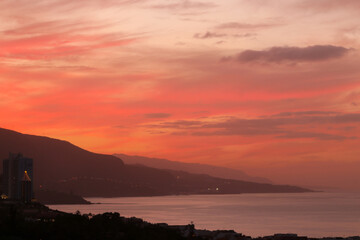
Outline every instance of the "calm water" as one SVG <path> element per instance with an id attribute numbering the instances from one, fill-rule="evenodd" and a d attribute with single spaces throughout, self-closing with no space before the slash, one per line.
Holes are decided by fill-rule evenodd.
<path id="1" fill-rule="evenodd" d="M 360 235 L 360 193 L 302 193 L 300 194 L 252 194 L 230 195 L 201 195 L 123 198 L 87 198 L 92 202 L 102 204 L 84 205 L 51 205 L 50 208 L 68 212 L 74 212 L 78 210 L 82 213 L 89 213 L 118 212 L 123 216 L 129 217 L 134 216 L 153 223 L 163 222 L 174 225 L 179 224 L 188 224 L 193 221 L 196 228 L 213 230 L 222 229 L 233 229 L 238 232 L 254 237 L 258 236 L 271 235 L 275 233 L 295 233 L 312 237 L 338 236 L 340 237 Z"/>

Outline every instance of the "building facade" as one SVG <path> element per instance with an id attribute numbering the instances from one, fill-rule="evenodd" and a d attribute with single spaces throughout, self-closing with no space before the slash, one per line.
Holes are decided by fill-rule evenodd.
<path id="1" fill-rule="evenodd" d="M 3 192 L 9 199 L 18 200 L 24 200 L 24 194 L 26 191 L 27 197 L 26 199 L 29 199 L 29 195 L 31 196 L 31 200 L 34 196 L 33 189 L 33 160 L 30 158 L 23 157 L 22 154 L 16 154 L 10 153 L 8 159 L 3 160 Z M 24 192 L 24 177 L 26 174 L 26 187 L 28 189 Z"/>

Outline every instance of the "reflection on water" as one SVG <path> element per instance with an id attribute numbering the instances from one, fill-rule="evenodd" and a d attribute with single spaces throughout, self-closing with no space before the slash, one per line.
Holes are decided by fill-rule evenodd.
<path id="1" fill-rule="evenodd" d="M 196 228 L 213 230 L 220 229 L 233 229 L 238 232 L 254 237 L 258 236 L 271 235 L 275 233 L 295 233 L 312 237 L 338 236 L 340 237 L 360 235 L 360 194 L 356 193 L 298 193 L 296 194 L 247 194 L 225 195 L 198 195 L 176 196 L 150 197 L 112 198 L 87 198 L 90 202 L 102 204 L 84 205 L 50 205 L 51 208 L 67 212 L 74 212 L 78 210 L 82 213 L 89 213 L 118 212 L 122 215 L 128 217 L 135 216 L 153 223 L 165 222 L 169 224 L 188 224 L 193 221 Z"/>

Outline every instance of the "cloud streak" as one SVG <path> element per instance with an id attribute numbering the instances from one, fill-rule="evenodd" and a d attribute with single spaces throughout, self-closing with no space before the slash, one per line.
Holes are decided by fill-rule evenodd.
<path id="1" fill-rule="evenodd" d="M 171 114 L 167 113 L 150 113 L 143 115 L 147 118 L 153 118 L 157 119 L 162 118 L 167 118 L 171 116 Z"/>
<path id="2" fill-rule="evenodd" d="M 358 11 L 360 8 L 360 2 L 357 0 L 344 0 L 340 1 L 334 0 L 319 0 L 315 1 L 307 0 L 301 0 L 297 5 L 299 8 L 313 10 L 319 12 L 324 12 L 332 10 L 336 10 L 345 9 L 349 10 Z"/>
<path id="3" fill-rule="evenodd" d="M 194 38 L 201 39 L 219 38 L 231 37 L 236 38 L 247 38 L 256 36 L 256 34 L 255 33 L 251 33 L 235 34 L 226 34 L 222 33 L 210 32 L 209 31 L 203 34 L 199 33 L 194 34 Z"/>
<path id="4" fill-rule="evenodd" d="M 320 61 L 342 57 L 349 53 L 350 49 L 343 47 L 339 46 L 327 45 L 313 45 L 315 46 L 301 47 L 273 47 L 269 49 L 263 50 L 246 50 L 242 52 L 237 55 L 236 60 L 240 62 L 252 62 L 256 61 L 271 62 L 282 62 L 286 61 L 297 62 L 316 61 Z"/>
<path id="5" fill-rule="evenodd" d="M 299 131 L 294 129 L 309 129 L 313 126 L 329 125 L 334 126 L 346 124 L 356 124 L 360 123 L 360 113 L 340 113 L 332 112 L 311 111 L 307 112 L 280 113 L 267 117 L 253 119 L 247 119 L 231 117 L 223 120 L 210 119 L 200 120 L 180 120 L 172 122 L 163 122 L 159 124 L 145 126 L 151 128 L 177 130 L 173 133 L 177 135 L 190 133 L 194 136 L 253 136 L 272 135 L 277 138 L 292 139 L 301 138 L 311 138 L 321 140 L 337 140 L 356 139 L 356 136 L 344 136 L 339 134 L 325 133 L 320 130 L 313 131 Z"/>
<path id="6" fill-rule="evenodd" d="M 95 36 L 76 35 L 68 36 L 61 34 L 56 34 L 52 35 L 45 35 L 33 37 L 11 40 L 0 40 L 0 57 L 24 59 L 40 59 L 59 58 L 65 56 L 74 55 L 78 56 L 91 51 L 98 49 L 121 46 L 129 44 L 135 41 L 135 38 L 119 38 L 109 39 L 106 35 L 93 37 Z"/>
<path id="7" fill-rule="evenodd" d="M 194 38 L 202 39 L 215 38 L 220 38 L 228 36 L 226 35 L 228 34 L 224 34 L 212 32 L 207 32 L 203 34 L 200 33 L 196 33 L 194 36 Z"/>
<path id="8" fill-rule="evenodd" d="M 1 32 L 0 35 L 2 38 L 0 41 L 0 57 L 6 58 L 25 59 L 35 60 L 38 59 L 49 59 L 60 58 L 66 56 L 79 56 L 97 49 L 116 47 L 131 44 L 139 38 L 132 35 L 121 33 L 107 33 L 103 31 L 109 23 L 98 24 L 94 24 L 90 22 L 78 21 L 69 22 L 65 21 L 53 21 L 42 21 L 30 23 L 16 28 L 7 29 Z"/>
<path id="9" fill-rule="evenodd" d="M 268 28 L 269 28 L 281 25 L 279 24 L 264 23 L 260 24 L 253 24 L 237 22 L 228 22 L 219 25 L 215 27 L 219 29 L 230 29 L 247 30 L 254 30 Z"/>
<path id="10" fill-rule="evenodd" d="M 216 7 L 216 4 L 209 2 L 203 2 L 187 0 L 181 0 L 174 3 L 160 4 L 152 5 L 151 8 L 159 9 L 174 10 L 189 10 L 206 9 Z"/>

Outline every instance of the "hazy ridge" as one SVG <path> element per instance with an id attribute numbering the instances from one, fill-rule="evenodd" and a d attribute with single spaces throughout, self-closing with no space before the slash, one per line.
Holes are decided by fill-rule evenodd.
<path id="1" fill-rule="evenodd" d="M 68 142 L 50 138 L 23 134 L 13 131 L 5 129 L 0 129 L 0 158 L 3 159 L 7 157 L 9 152 L 21 152 L 26 156 L 34 159 L 34 183 L 35 189 L 44 189 L 55 190 L 61 192 L 70 192 L 85 197 L 95 196 L 104 197 L 135 196 L 147 196 L 181 194 L 212 194 L 290 192 L 305 192 L 309 189 L 286 185 L 276 185 L 235 180 L 218 178 L 202 174 L 193 174 L 182 171 L 172 171 L 157 169 L 145 166 L 124 164 L 121 159 L 111 155 L 99 154 L 93 153 L 80 148 Z M 2 164 L 0 168 L 2 172 Z"/>
<path id="2" fill-rule="evenodd" d="M 237 169 L 233 169 L 211 165 L 206 164 L 192 163 L 188 163 L 173 161 L 165 159 L 145 157 L 141 156 L 132 156 L 124 154 L 115 154 L 113 155 L 122 159 L 124 163 L 129 164 L 139 164 L 144 165 L 150 167 L 161 169 L 178 170 L 185 171 L 190 173 L 199 174 L 207 174 L 216 177 L 223 178 L 227 178 L 236 180 L 247 181 L 262 183 L 272 183 L 269 179 L 249 175 L 242 171 Z"/>

